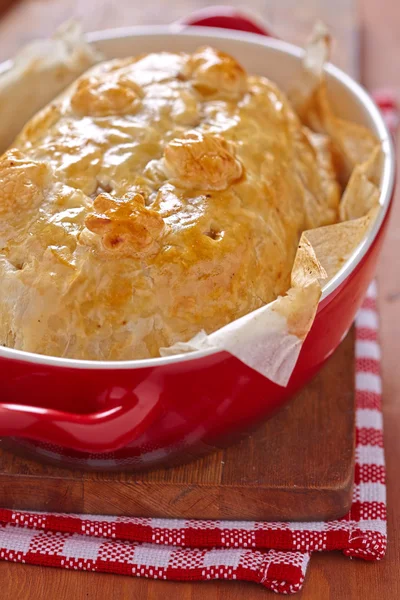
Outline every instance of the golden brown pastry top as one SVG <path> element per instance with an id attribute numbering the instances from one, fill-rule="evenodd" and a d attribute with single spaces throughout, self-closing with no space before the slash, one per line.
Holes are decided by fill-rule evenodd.
<path id="1" fill-rule="evenodd" d="M 248 75 L 234 58 L 207 46 L 191 54 L 159 53 L 103 63 L 93 68 L 28 123 L 11 148 L 0 158 L 0 343 L 23 350 L 59 356 L 92 359 L 128 359 L 158 356 L 160 347 L 189 339 L 202 329 L 209 333 L 286 292 L 301 231 L 337 221 L 340 194 L 328 139 L 303 127 L 283 93 L 266 78 Z"/>

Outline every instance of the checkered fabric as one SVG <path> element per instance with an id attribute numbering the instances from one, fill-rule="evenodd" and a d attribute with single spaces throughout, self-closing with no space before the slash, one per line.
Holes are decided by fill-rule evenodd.
<path id="1" fill-rule="evenodd" d="M 155 579 L 188 581 L 217 579 L 253 581 L 279 593 L 293 593 L 301 588 L 311 554 L 316 551 L 341 550 L 348 556 L 377 560 L 384 556 L 386 545 L 386 499 L 381 404 L 381 381 L 379 371 L 380 349 L 378 340 L 375 284 L 372 284 L 356 320 L 356 411 L 357 436 L 355 482 L 352 507 L 348 515 L 338 521 L 301 523 L 234 521 L 200 521 L 35 513 L 0 509 L 0 559 L 16 562 L 59 567 L 68 569 L 115 573 Z"/>
<path id="2" fill-rule="evenodd" d="M 298 523 L 280 522 L 171 520 L 88 515 L 47 514 L 0 509 L 0 560 L 85 571 L 104 572 L 156 579 L 184 581 L 223 580 L 239 580 L 256 582 L 275 592 L 287 594 L 297 592 L 302 586 L 311 554 L 317 551 L 341 550 L 346 556 L 378 561 L 384 556 L 386 547 L 386 495 L 381 403 L 380 355 L 375 282 L 370 287 L 356 320 L 356 450 L 355 481 L 351 511 L 344 517 L 336 521 Z M 398 114 L 390 92 L 382 91 L 375 95 L 392 131 L 398 126 Z"/>

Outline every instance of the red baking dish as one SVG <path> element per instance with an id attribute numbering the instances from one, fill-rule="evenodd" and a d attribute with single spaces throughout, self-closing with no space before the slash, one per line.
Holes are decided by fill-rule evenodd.
<path id="1" fill-rule="evenodd" d="M 0 436 L 12 438 L 12 443 L 38 456 L 86 468 L 147 468 L 159 464 L 187 460 L 199 453 L 228 442 L 271 415 L 312 377 L 336 348 L 349 329 L 373 276 L 387 226 L 394 187 L 395 158 L 390 135 L 374 102 L 358 84 L 337 68 L 327 64 L 326 71 L 330 96 L 338 114 L 367 126 L 381 139 L 385 156 L 381 180 L 381 209 L 373 228 L 338 274 L 324 289 L 315 320 L 287 387 L 280 387 L 249 368 L 227 352 L 199 351 L 184 355 L 146 360 L 115 362 L 82 361 L 42 356 L 0 347 Z M 183 27 L 181 23 L 168 27 L 148 27 L 106 31 L 89 35 L 88 39 L 109 58 L 159 50 L 191 51 L 201 45 L 210 44 L 235 55 L 249 71 L 266 75 L 286 90 L 298 72 L 303 50 L 281 41 L 242 31 L 249 28 L 249 21 L 235 11 L 225 11 L 222 15 L 198 15 L 197 24 L 237 28 L 241 31 L 203 27 Z M 0 70 L 5 71 L 10 65 L 4 64 Z M 257 25 L 258 34 L 264 29 Z"/>

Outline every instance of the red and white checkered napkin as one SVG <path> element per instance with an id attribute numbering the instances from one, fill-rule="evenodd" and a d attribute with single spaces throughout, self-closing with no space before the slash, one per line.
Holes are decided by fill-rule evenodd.
<path id="1" fill-rule="evenodd" d="M 51 514 L 22 512 L 0 509 L 0 559 L 17 562 L 60 567 L 67 569 L 114 573 L 165 580 L 206 580 L 217 579 L 254 581 L 276 592 L 287 593 L 296 592 L 301 588 L 312 551 L 342 550 L 345 555 L 376 561 L 384 556 L 386 545 L 386 498 L 381 405 L 381 381 L 379 373 L 380 348 L 377 337 L 376 287 L 372 283 L 356 321 L 356 401 L 357 437 L 355 482 L 351 512 L 340 520 L 328 522 L 284 523 L 179 520 Z"/>
<path id="2" fill-rule="evenodd" d="M 351 511 L 343 518 L 337 521 L 300 523 L 233 521 L 199 521 L 34 513 L 0 509 L 0 560 L 97 572 L 105 572 L 164 580 L 197 581 L 217 579 L 254 581 L 278 593 L 294 593 L 301 588 L 312 552 L 318 551 L 341 550 L 346 556 L 378 561 L 384 556 L 386 547 L 386 495 L 381 403 L 380 352 L 376 303 L 376 286 L 372 283 L 356 320 L 356 450 L 355 483 Z M 398 126 L 398 115 L 391 93 L 383 91 L 375 96 L 393 133 Z"/>

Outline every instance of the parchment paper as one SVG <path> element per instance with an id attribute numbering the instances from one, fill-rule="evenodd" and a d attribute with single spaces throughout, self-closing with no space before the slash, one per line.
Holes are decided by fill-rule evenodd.
<path id="1" fill-rule="evenodd" d="M 323 67 L 329 55 L 330 40 L 328 31 L 322 23 L 317 23 L 311 39 L 307 47 L 298 83 L 290 94 L 290 98 L 303 122 L 314 131 L 326 134 L 330 137 L 338 165 L 339 178 L 345 189 L 341 200 L 339 213 L 341 222 L 302 233 L 291 276 L 291 286 L 286 295 L 207 336 L 203 331 L 185 345 L 181 343 L 161 350 L 162 356 L 213 347 L 228 351 L 247 365 L 279 385 L 286 386 L 296 364 L 303 343 L 313 323 L 322 291 L 321 287 L 333 277 L 348 259 L 371 227 L 379 210 L 379 175 L 381 167 L 382 153 L 379 143 L 369 131 L 359 125 L 339 119 L 332 111 L 326 91 Z"/>
<path id="2" fill-rule="evenodd" d="M 66 23 L 57 30 L 51 39 L 37 40 L 27 45 L 14 57 L 12 68 L 4 73 L 0 74 L 0 152 L 4 151 L 13 141 L 25 123 L 42 108 L 51 101 L 68 85 L 91 66 L 102 59 L 101 55 L 95 51 L 84 39 L 81 26 L 75 20 Z"/>

